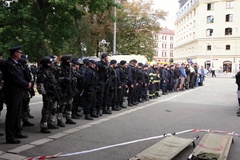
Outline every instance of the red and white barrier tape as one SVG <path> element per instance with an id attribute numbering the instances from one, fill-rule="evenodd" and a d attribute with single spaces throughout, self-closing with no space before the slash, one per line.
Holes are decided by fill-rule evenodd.
<path id="1" fill-rule="evenodd" d="M 233 135 L 239 137 L 240 137 L 240 134 L 234 133 L 235 132 L 220 131 L 216 130 L 198 129 L 188 129 L 190 130 L 185 130 L 183 131 L 170 134 L 165 134 L 157 136 L 141 139 L 125 142 L 117 144 L 106 146 L 98 148 L 88 150 L 77 152 L 64 154 L 60 154 L 49 156 L 41 156 L 28 158 L 25 160 L 43 160 L 57 158 L 71 156 L 84 154 L 94 152 L 111 148 L 116 147 L 127 145 L 140 142 L 156 139 L 162 138 L 167 136 L 170 135 L 177 135 L 190 132 L 209 132 L 213 133 L 228 134 Z"/>

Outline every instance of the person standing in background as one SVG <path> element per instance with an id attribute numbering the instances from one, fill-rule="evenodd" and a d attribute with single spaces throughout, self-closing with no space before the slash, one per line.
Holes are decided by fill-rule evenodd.
<path id="1" fill-rule="evenodd" d="M 238 92 L 237 91 L 238 94 L 238 100 L 239 108 L 237 112 L 237 115 L 240 116 L 240 72 L 239 70 L 235 77 L 236 79 L 236 83 L 238 86 L 238 90 L 237 88 Z"/>

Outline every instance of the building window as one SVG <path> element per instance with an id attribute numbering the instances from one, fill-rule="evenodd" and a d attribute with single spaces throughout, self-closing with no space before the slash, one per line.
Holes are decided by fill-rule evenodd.
<path id="1" fill-rule="evenodd" d="M 170 52 L 170 57 L 173 57 L 173 52 Z"/>
<path id="2" fill-rule="evenodd" d="M 230 45 L 226 45 L 226 50 L 230 50 Z"/>
<path id="3" fill-rule="evenodd" d="M 214 10 L 214 3 L 208 3 L 207 6 L 207 10 Z"/>
<path id="4" fill-rule="evenodd" d="M 226 8 L 229 9 L 233 8 L 234 6 L 234 1 L 232 0 L 231 1 L 227 1 L 226 4 Z"/>
<path id="5" fill-rule="evenodd" d="M 172 49 L 173 48 L 173 44 L 170 44 L 170 48 Z"/>
<path id="6" fill-rule="evenodd" d="M 207 29 L 206 32 L 207 37 L 208 36 L 212 36 L 213 32 L 213 29 Z"/>
<path id="7" fill-rule="evenodd" d="M 164 48 L 167 48 L 167 44 L 165 44 Z"/>
<path id="8" fill-rule="evenodd" d="M 207 48 L 208 51 L 212 50 L 211 49 L 211 45 L 208 45 Z"/>
<path id="9" fill-rule="evenodd" d="M 225 28 L 225 35 L 232 35 L 232 28 Z"/>
<path id="10" fill-rule="evenodd" d="M 164 44 L 162 42 L 162 48 L 164 48 Z"/>
<path id="11" fill-rule="evenodd" d="M 233 20 L 233 14 L 227 14 L 226 17 L 226 22 L 232 22 Z"/>
<path id="12" fill-rule="evenodd" d="M 207 23 L 213 23 L 214 22 L 214 18 L 211 14 L 211 16 L 207 16 Z"/>

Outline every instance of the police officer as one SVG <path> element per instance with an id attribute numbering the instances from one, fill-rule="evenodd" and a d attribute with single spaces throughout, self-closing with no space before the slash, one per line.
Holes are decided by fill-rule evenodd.
<path id="1" fill-rule="evenodd" d="M 40 132 L 43 133 L 51 133 L 51 131 L 47 129 L 58 129 L 59 127 L 54 124 L 54 121 L 52 117 L 56 114 L 57 108 L 57 92 L 60 88 L 58 83 L 54 76 L 55 75 L 51 72 L 52 60 L 53 62 L 52 58 L 47 56 L 41 59 L 40 64 L 41 65 L 38 72 L 37 79 L 36 84 L 37 82 L 37 88 L 38 92 L 42 95 L 43 104 L 42 111 L 42 117 L 40 123 Z"/>
<path id="2" fill-rule="evenodd" d="M 174 90 L 174 72 L 175 66 L 173 65 L 171 65 L 167 68 L 169 68 L 169 81 L 168 85 L 169 87 L 168 88 L 169 92 L 173 92 Z"/>
<path id="3" fill-rule="evenodd" d="M 88 120 L 93 120 L 92 116 L 93 117 L 95 118 L 99 117 L 96 113 L 96 90 L 97 86 L 98 76 L 95 70 L 96 66 L 96 62 L 93 60 L 89 60 L 88 64 L 89 66 L 86 71 L 85 75 L 84 92 L 85 101 L 86 101 L 84 108 L 85 119 Z"/>
<path id="4" fill-rule="evenodd" d="M 9 49 L 10 55 L 10 56 L 6 61 L 4 64 L 3 70 L 4 84 L 4 92 L 7 108 L 7 112 L 6 117 L 5 124 L 6 142 L 12 144 L 16 144 L 21 143 L 21 141 L 15 138 L 27 138 L 28 136 L 22 134 L 21 130 L 22 130 L 21 122 L 22 110 L 22 105 L 24 89 L 30 89 L 32 85 L 32 83 L 28 82 L 24 79 L 23 69 L 21 65 L 17 62 L 21 57 L 21 46 L 16 46 L 14 47 Z"/>
<path id="5" fill-rule="evenodd" d="M 142 91 L 143 87 L 144 75 L 143 70 L 142 72 L 143 63 L 139 62 L 137 68 L 136 73 L 137 71 L 136 78 L 136 84 L 137 82 L 136 89 L 136 94 L 137 102 L 141 103 L 143 102 L 142 97 Z"/>
<path id="6" fill-rule="evenodd" d="M 162 83 L 161 81 L 162 87 L 162 95 L 167 95 L 168 93 L 167 92 L 169 80 L 169 72 L 167 70 L 167 66 L 168 68 L 167 64 L 164 64 L 163 68 L 164 67 L 162 70 Z"/>
<path id="7" fill-rule="evenodd" d="M 30 113 L 30 105 L 29 107 L 30 100 L 34 95 L 35 97 L 35 92 L 33 88 L 34 84 L 33 79 L 30 68 L 28 66 L 28 56 L 24 54 L 22 54 L 20 59 L 18 61 L 23 67 L 23 71 L 25 80 L 32 83 L 32 87 L 29 89 L 24 90 L 23 100 L 22 113 L 22 118 L 23 126 L 34 126 L 34 124 L 30 122 L 29 123 L 28 117 L 33 118 L 33 117 Z"/>
<path id="8" fill-rule="evenodd" d="M 116 72 L 117 62 L 116 60 L 112 60 L 110 61 L 109 70 L 109 100 L 108 104 L 109 108 L 112 108 L 109 110 L 119 111 L 120 109 L 117 105 L 116 107 L 117 99 L 117 76 Z"/>
<path id="9" fill-rule="evenodd" d="M 148 93 L 149 81 L 149 80 L 148 65 L 143 65 L 143 72 L 144 76 L 143 81 L 143 87 L 142 96 L 142 100 L 147 101 L 149 101 L 147 93 Z"/>
<path id="10" fill-rule="evenodd" d="M 4 101 L 3 86 L 4 84 L 2 72 L 3 65 L 5 61 L 2 56 L 4 55 L 2 54 L 4 53 L 0 52 L 0 115 L 1 117 L 1 112 L 3 109 Z M 1 133 L 0 132 L 0 136 L 2 136 L 5 134 Z"/>
<path id="11" fill-rule="evenodd" d="M 127 85 L 126 82 L 127 75 L 126 74 L 126 62 L 125 60 L 121 60 L 118 67 L 116 68 L 117 80 L 117 102 L 116 107 L 120 109 L 123 108 L 127 108 L 127 107 L 123 105 L 123 100 Z"/>
<path id="12" fill-rule="evenodd" d="M 82 75 L 80 73 L 80 61 L 79 63 L 78 58 L 72 58 L 71 62 L 72 64 L 73 72 L 73 76 L 77 78 L 77 88 L 76 93 L 73 99 L 72 110 L 72 118 L 75 119 L 80 119 L 81 115 L 78 113 L 80 105 L 80 102 L 81 96 L 80 96 L 83 84 L 82 85 L 83 80 L 82 79 Z"/>
<path id="13" fill-rule="evenodd" d="M 130 63 L 128 67 L 128 83 L 127 81 L 129 90 L 128 93 L 128 106 L 132 107 L 133 105 L 137 105 L 137 103 L 135 103 L 135 99 L 133 98 L 135 98 L 136 84 L 136 72 L 135 68 L 137 63 L 137 60 L 134 59 L 129 62 Z"/>
<path id="14" fill-rule="evenodd" d="M 238 86 L 238 100 L 239 108 L 240 106 L 240 92 L 239 94 L 240 90 L 240 72 L 239 70 L 235 77 L 236 79 L 236 83 Z M 237 112 L 237 115 L 240 116 L 240 108 L 239 109 Z"/>
<path id="15" fill-rule="evenodd" d="M 75 95 L 77 91 L 76 89 L 77 79 L 73 74 L 73 71 L 70 65 L 71 56 L 69 55 L 63 55 L 61 58 L 61 60 L 60 69 L 57 70 L 55 76 L 59 83 L 61 87 L 62 93 L 64 95 L 62 100 L 63 100 L 64 105 L 59 108 L 58 120 L 58 124 L 60 127 L 64 127 L 65 126 L 62 120 L 63 114 L 66 114 L 66 124 L 76 124 L 76 122 L 71 119 L 72 111 L 72 106 L 73 98 Z"/>
<path id="16" fill-rule="evenodd" d="M 160 92 L 160 78 L 159 67 L 157 63 L 154 63 L 153 67 L 154 73 L 153 75 L 154 77 L 155 93 L 154 97 L 160 97 L 159 90 Z"/>
<path id="17" fill-rule="evenodd" d="M 79 87 L 80 101 L 79 99 L 80 103 L 80 108 L 84 110 L 84 108 L 87 104 L 88 103 L 85 95 L 85 88 L 84 84 L 85 86 L 86 76 L 86 72 L 88 68 L 89 64 L 89 59 L 86 58 L 82 60 L 83 62 L 83 66 L 82 64 L 79 71 L 81 76 L 81 80 L 79 82 L 78 80 Z"/>
<path id="18" fill-rule="evenodd" d="M 109 95 L 109 72 L 108 55 L 107 53 L 103 53 L 101 56 L 101 60 L 97 63 L 97 73 L 99 78 L 98 85 L 99 89 L 97 91 L 97 106 L 98 114 L 101 115 L 102 113 L 105 114 L 111 114 L 111 112 L 110 108 L 107 108 L 108 101 Z"/>

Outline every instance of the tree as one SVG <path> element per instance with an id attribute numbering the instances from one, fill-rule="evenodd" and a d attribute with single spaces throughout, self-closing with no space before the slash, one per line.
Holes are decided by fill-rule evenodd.
<path id="1" fill-rule="evenodd" d="M 161 19 L 165 19 L 167 13 L 161 10 L 155 10 L 151 8 L 152 4 L 153 4 L 152 0 L 148 1 L 140 0 L 129 2 L 125 1 L 121 2 L 124 9 L 118 11 L 118 19 L 117 24 L 118 28 L 117 37 L 117 50 L 122 53 L 127 54 L 137 54 L 146 55 L 149 60 L 152 60 L 155 46 L 155 42 L 153 37 L 153 33 L 157 32 L 161 29 L 159 21 Z"/>
<path id="2" fill-rule="evenodd" d="M 34 60 L 38 59 L 43 56 L 52 53 L 62 54 L 65 53 L 70 53 L 76 51 L 75 47 L 71 48 L 73 38 L 74 39 L 79 39 L 79 31 L 76 24 L 76 20 L 81 20 L 83 16 L 88 13 L 95 13 L 102 12 L 110 8 L 110 6 L 114 5 L 113 0 L 97 0 L 99 1 L 91 0 L 37 0 L 33 1 L 27 0 L 19 0 L 18 3 L 11 3 L 9 8 L 3 5 L 0 5 L 0 50 L 5 51 L 11 46 L 18 44 L 23 45 L 23 50 L 29 55 L 30 60 Z"/>

